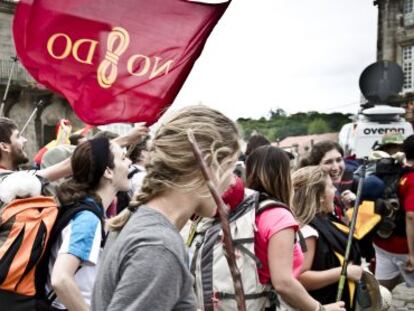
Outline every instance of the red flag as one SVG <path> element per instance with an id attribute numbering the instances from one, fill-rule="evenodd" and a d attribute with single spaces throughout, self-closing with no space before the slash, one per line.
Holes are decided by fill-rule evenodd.
<path id="1" fill-rule="evenodd" d="M 16 9 L 13 26 L 14 39 L 18 57 L 24 66 L 37 81 L 66 97 L 76 113 L 86 123 L 96 125 L 117 122 L 132 122 L 145 121 L 149 125 L 155 122 L 174 100 L 196 60 L 200 54 L 208 36 L 228 6 L 228 3 L 210 4 L 180 0 L 96 0 L 92 1 L 78 0 L 21 0 Z"/>

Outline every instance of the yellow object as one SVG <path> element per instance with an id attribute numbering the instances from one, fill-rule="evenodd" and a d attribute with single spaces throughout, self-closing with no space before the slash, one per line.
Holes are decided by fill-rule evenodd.
<path id="1" fill-rule="evenodd" d="M 355 229 L 353 237 L 359 240 L 363 238 L 367 234 L 380 222 L 381 216 L 375 213 L 374 208 L 374 201 L 363 201 L 359 207 Z M 333 222 L 336 227 L 345 233 L 349 233 L 349 227 L 345 225 L 339 223 Z M 354 208 L 350 208 L 346 213 L 347 217 L 350 219 L 352 219 Z"/>
<path id="2" fill-rule="evenodd" d="M 61 120 L 59 125 L 57 131 L 56 139 L 52 140 L 43 148 L 47 148 L 49 150 L 54 147 L 63 144 L 70 144 L 70 142 L 69 138 L 71 134 L 72 129 L 71 125 L 65 124 L 64 120 Z"/>

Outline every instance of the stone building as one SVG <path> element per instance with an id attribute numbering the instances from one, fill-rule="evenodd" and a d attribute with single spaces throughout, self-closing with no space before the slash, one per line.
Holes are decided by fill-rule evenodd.
<path id="1" fill-rule="evenodd" d="M 65 99 L 44 89 L 35 82 L 18 61 L 15 64 L 8 94 L 4 107 L 4 115 L 11 118 L 16 121 L 21 129 L 33 112 L 36 103 L 42 100 L 43 104 L 38 110 L 35 116 L 28 126 L 24 134 L 28 141 L 26 149 L 31 159 L 38 149 L 54 138 L 56 125 L 62 118 L 69 119 L 72 123 L 74 129 L 80 128 L 84 126 L 82 122 L 78 119 Z M 16 52 L 13 44 L 12 31 L 11 27 L 12 25 L 13 15 L 17 1 L 9 0 L 0 0 L 0 98 L 3 98 L 11 69 L 13 65 Z"/>
<path id="2" fill-rule="evenodd" d="M 378 26 L 377 49 L 377 60 L 385 60 L 394 61 L 402 66 L 404 74 L 404 81 L 403 92 L 398 101 L 405 106 L 407 113 L 406 118 L 412 122 L 414 121 L 414 0 L 378 0 L 373 2 L 378 8 Z"/>

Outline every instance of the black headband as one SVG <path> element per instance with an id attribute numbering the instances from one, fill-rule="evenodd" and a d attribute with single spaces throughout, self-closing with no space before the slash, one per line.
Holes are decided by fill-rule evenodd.
<path id="1" fill-rule="evenodd" d="M 92 153 L 92 157 L 95 164 L 95 171 L 94 169 L 91 185 L 93 187 L 98 185 L 100 180 L 109 164 L 109 154 L 110 150 L 109 145 L 109 139 L 102 137 L 89 140 L 90 145 Z"/>

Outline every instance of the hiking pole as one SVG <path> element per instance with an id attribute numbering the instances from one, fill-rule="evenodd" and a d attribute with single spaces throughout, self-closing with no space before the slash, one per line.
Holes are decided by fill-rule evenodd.
<path id="1" fill-rule="evenodd" d="M 340 279 L 339 279 L 337 295 L 336 300 L 338 303 L 342 298 L 343 291 L 345 284 L 347 273 L 347 268 L 351 249 L 353 237 L 355 230 L 358 212 L 361 199 L 363 183 L 365 178 L 366 172 L 367 159 L 365 158 L 361 167 L 360 172 L 360 177 L 358 185 L 357 193 L 354 205 L 354 209 L 350 225 L 348 237 L 345 254 L 344 259 L 341 270 Z"/>
<path id="2" fill-rule="evenodd" d="M 34 109 L 26 122 L 20 132 L 21 135 L 26 129 L 33 118 L 37 112 L 39 108 L 43 105 L 43 100 L 38 100 L 40 101 L 36 104 Z"/>
<path id="3" fill-rule="evenodd" d="M 240 272 L 237 266 L 233 243 L 232 241 L 230 228 L 228 220 L 228 214 L 226 210 L 225 205 L 214 184 L 211 177 L 206 163 L 192 131 L 190 129 L 187 134 L 195 156 L 211 193 L 218 208 L 218 212 L 223 232 L 223 245 L 225 257 L 228 263 L 234 285 L 235 293 L 235 297 L 239 311 L 246 311 L 245 299 L 243 285 Z"/>
<path id="4" fill-rule="evenodd" d="M 1 102 L 0 111 L 0 116 L 3 116 L 3 112 L 4 110 L 5 104 L 8 94 L 11 83 L 12 75 L 13 75 L 15 66 L 18 60 L 18 58 L 16 57 L 11 57 L 13 61 L 11 68 L 9 73 L 8 80 L 3 97 Z"/>

